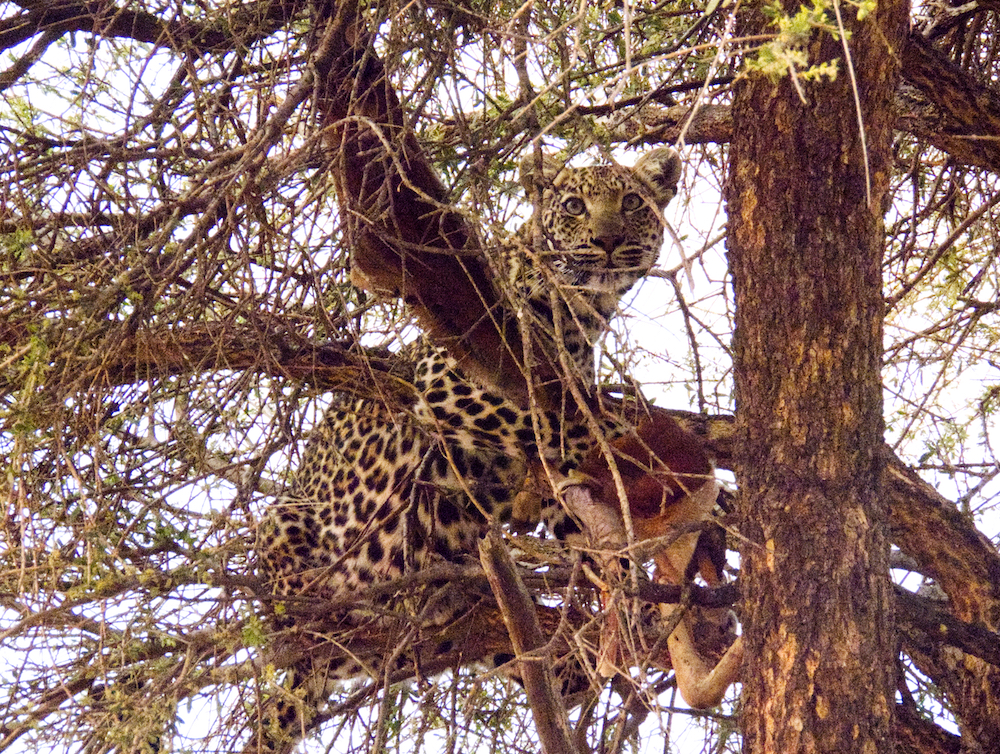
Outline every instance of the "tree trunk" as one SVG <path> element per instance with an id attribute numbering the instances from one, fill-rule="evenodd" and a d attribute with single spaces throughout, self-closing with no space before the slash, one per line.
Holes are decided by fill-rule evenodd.
<path id="1" fill-rule="evenodd" d="M 753 73 L 736 91 L 729 186 L 729 248 L 737 308 L 734 347 L 737 418 L 736 469 L 741 488 L 740 508 L 746 649 L 743 722 L 745 752 L 890 752 L 890 719 L 894 701 L 895 663 L 888 574 L 887 507 L 879 495 L 880 455 L 883 427 L 881 398 L 883 201 L 887 187 L 893 117 L 890 109 L 906 27 L 905 3 L 884 2 L 862 23 L 844 6 L 867 148 L 865 155 L 842 43 L 825 31 L 814 31 L 807 49 L 810 65 L 839 58 L 837 80 L 812 82 L 787 75 L 777 83 Z M 747 33 L 773 30 L 760 25 Z"/>

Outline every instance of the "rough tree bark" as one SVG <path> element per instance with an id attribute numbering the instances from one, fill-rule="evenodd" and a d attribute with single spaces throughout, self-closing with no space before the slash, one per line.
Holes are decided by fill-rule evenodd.
<path id="1" fill-rule="evenodd" d="M 806 84 L 787 76 L 778 83 L 752 74 L 736 88 L 729 188 L 729 251 L 737 306 L 734 357 L 737 409 L 737 472 L 741 487 L 742 580 L 746 648 L 743 725 L 745 752 L 890 752 L 890 721 L 894 695 L 894 641 L 891 626 L 887 506 L 879 494 L 882 423 L 881 395 L 883 202 L 890 172 L 891 105 L 907 23 L 905 2 L 884 2 L 862 23 L 845 10 L 857 87 L 856 103 L 841 41 L 825 31 L 814 31 L 807 48 L 810 64 L 840 58 L 837 80 Z M 785 2 L 786 13 L 795 14 L 799 5 Z M 765 30 L 763 21 L 747 33 Z"/>

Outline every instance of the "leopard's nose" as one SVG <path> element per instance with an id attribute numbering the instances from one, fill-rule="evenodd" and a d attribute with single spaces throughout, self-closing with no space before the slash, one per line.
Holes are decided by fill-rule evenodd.
<path id="1" fill-rule="evenodd" d="M 609 256 L 609 261 L 612 254 L 625 240 L 623 235 L 617 234 L 615 235 L 604 235 L 592 237 L 590 242 L 595 246 L 600 248 Z"/>
<path id="2" fill-rule="evenodd" d="M 595 246 L 602 249 L 608 256 L 610 262 L 610 256 L 616 248 L 624 242 L 624 225 L 620 216 L 616 213 L 608 212 L 597 214 L 592 218 L 591 235 L 591 243 Z"/>

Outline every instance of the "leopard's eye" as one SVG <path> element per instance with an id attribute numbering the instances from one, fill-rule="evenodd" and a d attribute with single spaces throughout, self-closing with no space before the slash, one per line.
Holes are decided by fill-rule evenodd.
<path id="1" fill-rule="evenodd" d="M 634 193 L 628 193 L 622 199 L 621 206 L 624 211 L 633 211 L 638 209 L 644 205 L 645 203 L 644 199 L 638 194 Z"/>
<path id="2" fill-rule="evenodd" d="M 583 200 L 578 197 L 569 197 L 563 201 L 562 206 L 567 213 L 574 216 L 579 216 L 585 213 L 586 206 Z"/>

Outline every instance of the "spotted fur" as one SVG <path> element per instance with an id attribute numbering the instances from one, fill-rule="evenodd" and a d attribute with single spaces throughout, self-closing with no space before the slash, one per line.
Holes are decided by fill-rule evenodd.
<path id="1" fill-rule="evenodd" d="M 489 520 L 508 521 L 513 498 L 522 487 L 530 461 L 542 457 L 563 473 L 573 470 L 593 444 L 583 423 L 563 421 L 558 412 L 533 412 L 466 378 L 444 351 L 426 344 L 418 357 L 413 380 L 420 398 L 412 412 L 394 413 L 375 400 L 331 409 L 311 436 L 289 491 L 270 507 L 259 529 L 258 551 L 261 568 L 276 595 L 292 599 L 338 596 L 443 562 L 458 562 L 477 553 L 478 540 Z M 506 250 L 506 298 L 511 309 L 528 320 L 533 346 L 568 355 L 585 389 L 593 384 L 593 346 L 605 331 L 622 295 L 655 264 L 662 242 L 660 211 L 675 194 L 680 162 L 672 149 L 655 149 L 630 169 L 612 165 L 572 168 L 530 156 L 522 167 L 522 181 L 536 198 L 534 215 Z M 273 740 L 294 740 L 298 713 L 308 720 L 326 692 L 326 683 L 314 684 L 300 710 L 288 703 L 277 705 L 275 725 L 283 732 Z M 440 600 L 435 609 L 422 611 L 422 620 L 433 625 L 448 622 L 465 606 L 461 598 Z M 361 675 L 364 663 L 340 658 L 323 671 L 332 679 Z M 317 671 L 305 665 L 294 670 L 300 676 Z"/>

